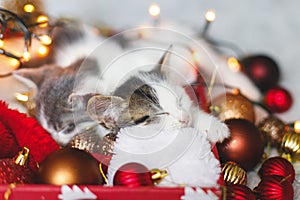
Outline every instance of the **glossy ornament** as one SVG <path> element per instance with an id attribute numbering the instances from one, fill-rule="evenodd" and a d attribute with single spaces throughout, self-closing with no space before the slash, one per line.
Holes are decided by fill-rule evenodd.
<path id="1" fill-rule="evenodd" d="M 282 142 L 281 143 L 281 147 L 280 147 L 282 152 L 288 156 L 293 162 L 296 161 L 300 161 L 300 134 L 294 132 L 290 130 L 286 132 L 285 132 L 283 136 Z"/>
<path id="2" fill-rule="evenodd" d="M 0 184 L 9 184 L 13 183 L 18 184 L 31 184 L 35 183 L 36 175 L 27 165 L 27 160 L 29 156 L 29 149 L 25 148 L 23 148 L 15 159 L 8 158 L 0 160 Z"/>
<path id="3" fill-rule="evenodd" d="M 237 184 L 235 185 L 228 185 L 226 186 L 226 190 L 223 194 L 223 198 L 221 199 L 232 200 L 256 200 L 256 198 L 254 194 L 250 188 L 244 185 Z"/>
<path id="4" fill-rule="evenodd" d="M 292 184 L 285 178 L 281 176 L 272 175 L 274 176 L 269 176 L 263 177 L 258 185 L 255 190 L 255 192 L 260 200 L 271 200 L 276 199 L 289 200 L 293 200 L 294 196 L 294 192 Z"/>
<path id="5" fill-rule="evenodd" d="M 98 162 L 93 156 L 87 152 L 74 148 L 62 148 L 51 153 L 40 165 L 38 173 L 39 177 L 39 180 L 41 183 L 58 185 L 71 184 L 84 184 L 88 185 L 103 184 L 103 179 L 99 169 Z"/>
<path id="6" fill-rule="evenodd" d="M 231 119 L 224 121 L 228 126 L 230 130 L 230 137 L 226 139 L 221 143 L 217 143 L 217 147 L 220 159 L 222 163 L 227 163 L 225 162 L 232 161 L 238 163 L 241 167 L 247 171 L 253 169 L 260 161 L 262 157 L 264 150 L 264 138 L 263 136 L 254 124 L 244 119 Z"/>
<path id="7" fill-rule="evenodd" d="M 244 58 L 240 60 L 243 70 L 247 75 L 254 83 L 257 87 L 258 87 L 263 91 L 265 91 L 273 87 L 278 83 L 280 76 L 280 72 L 279 68 L 277 64 L 271 57 L 264 55 L 253 55 Z"/>
<path id="8" fill-rule="evenodd" d="M 281 113 L 285 112 L 290 109 L 291 105 L 292 107 L 293 100 L 291 95 L 289 91 L 282 87 L 278 86 L 272 88 L 267 91 L 264 98 L 264 102 L 267 108 L 276 113 Z"/>
<path id="9" fill-rule="evenodd" d="M 246 185 L 247 181 L 247 176 L 246 171 L 237 164 L 238 163 L 232 162 L 228 162 L 224 164 L 222 168 L 222 172 L 224 177 L 224 181 L 227 183 L 235 184 L 239 184 Z"/>
<path id="10" fill-rule="evenodd" d="M 280 145 L 285 131 L 285 122 L 284 124 L 281 120 L 274 116 L 271 116 L 264 119 L 259 123 L 258 128 L 264 135 L 266 139 L 266 142 L 269 142 L 272 146 L 276 146 Z"/>
<path id="11" fill-rule="evenodd" d="M 293 166 L 289 161 L 284 158 L 280 157 L 271 157 L 264 162 L 259 171 L 259 175 L 263 178 L 267 176 L 274 175 L 278 175 L 284 177 L 293 184 L 295 177 L 295 171 Z"/>
<path id="12" fill-rule="evenodd" d="M 149 170 L 143 165 L 138 163 L 129 163 L 125 164 L 118 169 L 115 175 L 113 180 L 113 184 L 116 185 L 133 187 L 140 186 L 152 186 L 153 184 L 152 180 L 151 179 L 151 174 Z"/>
<path id="13" fill-rule="evenodd" d="M 143 186 L 152 186 L 158 184 L 166 175 L 167 177 L 167 173 L 165 170 L 161 170 L 157 169 L 149 170 L 143 165 L 139 163 L 131 162 L 133 163 L 129 163 L 125 164 L 118 169 L 114 176 L 113 183 L 115 185 L 132 187 Z"/>
<path id="14" fill-rule="evenodd" d="M 232 93 L 228 93 L 220 95 L 213 99 L 211 103 L 212 104 L 210 108 L 213 109 L 212 113 L 216 114 L 219 119 L 223 121 L 234 118 L 237 119 L 246 119 L 250 121 L 250 122 L 254 122 L 255 118 L 254 108 L 253 105 L 250 100 L 245 97 L 238 92 L 236 94 Z"/>

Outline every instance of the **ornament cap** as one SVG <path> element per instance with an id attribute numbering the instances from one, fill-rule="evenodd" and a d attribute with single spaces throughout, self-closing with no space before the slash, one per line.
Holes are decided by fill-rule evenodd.
<path id="1" fill-rule="evenodd" d="M 167 176 L 168 174 L 166 170 L 155 169 L 151 169 L 153 170 L 150 170 L 151 176 L 151 178 L 154 184 L 155 185 L 159 184 L 163 179 L 163 178 Z"/>
<path id="2" fill-rule="evenodd" d="M 18 154 L 17 158 L 15 160 L 15 164 L 22 166 L 25 166 L 27 164 L 29 155 L 29 149 L 27 147 L 23 147 L 23 148 Z"/>

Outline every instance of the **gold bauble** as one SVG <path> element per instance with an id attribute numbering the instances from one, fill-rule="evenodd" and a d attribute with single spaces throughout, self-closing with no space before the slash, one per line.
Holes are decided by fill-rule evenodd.
<path id="1" fill-rule="evenodd" d="M 298 133 L 296 133 L 290 130 L 283 135 L 283 138 L 281 144 L 281 149 L 283 153 L 291 162 L 300 161 L 300 134 Z"/>
<path id="2" fill-rule="evenodd" d="M 67 185 L 79 184 L 92 185 L 99 184 L 103 184 L 103 179 L 99 169 L 98 161 L 90 154 L 88 152 L 74 148 L 63 148 L 55 151 L 48 155 L 45 159 L 40 165 L 38 173 L 38 177 L 40 182 L 44 184 L 62 185 L 69 184 Z"/>
<path id="3" fill-rule="evenodd" d="M 93 153 L 99 149 L 100 148 L 99 144 L 101 140 L 101 138 L 98 133 L 97 135 L 97 130 L 96 126 L 94 127 L 90 127 L 88 128 L 84 131 L 73 137 L 73 138 L 68 146 L 74 148 L 76 148 L 87 151 L 88 152 Z"/>
<path id="4" fill-rule="evenodd" d="M 239 184 L 246 185 L 247 181 L 247 178 L 246 171 L 236 163 L 231 161 L 230 161 L 226 163 L 225 163 L 222 168 L 222 172 L 224 177 L 224 181 L 228 183 L 235 184 Z"/>
<path id="5" fill-rule="evenodd" d="M 106 156 L 112 156 L 113 154 L 114 146 L 116 138 L 116 135 L 112 133 L 105 135 L 104 137 L 100 142 L 101 151 L 98 153 L 100 153 Z"/>
<path id="6" fill-rule="evenodd" d="M 264 119 L 260 122 L 258 126 L 259 130 L 263 133 L 268 143 L 269 141 L 272 146 L 277 146 L 281 144 L 282 139 L 285 132 L 285 124 L 279 119 L 276 117 L 272 116 Z"/>
<path id="7" fill-rule="evenodd" d="M 101 138 L 97 132 L 91 131 L 86 131 L 75 136 L 72 140 L 69 145 L 69 147 L 76 148 L 87 151 L 87 152 L 92 153 L 102 154 L 106 156 L 112 156 L 113 152 L 114 145 L 116 137 L 116 135 L 112 133 L 107 134 L 107 135 L 102 138 Z"/>
<path id="8" fill-rule="evenodd" d="M 253 123 L 255 120 L 255 116 L 253 104 L 252 105 L 251 101 L 238 92 L 234 93 L 228 93 L 220 95 L 214 98 L 211 103 L 211 109 L 213 113 L 217 115 L 220 120 L 224 121 L 227 119 L 233 119 L 231 118 L 240 119 L 245 119 Z"/>

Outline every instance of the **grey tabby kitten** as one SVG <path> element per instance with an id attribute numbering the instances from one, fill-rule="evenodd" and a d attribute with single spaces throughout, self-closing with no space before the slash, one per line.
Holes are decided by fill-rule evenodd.
<path id="1" fill-rule="evenodd" d="M 86 103 L 94 94 L 89 94 L 79 98 L 73 94 L 74 90 L 84 84 L 84 82 L 88 81 L 89 77 L 98 74 L 99 69 L 96 62 L 93 60 L 85 60 L 84 70 L 79 70 L 82 66 L 83 59 L 80 59 L 68 67 L 62 68 L 56 65 L 45 65 L 39 68 L 31 68 L 18 70 L 14 74 L 16 78 L 24 82 L 28 85 L 34 85 L 37 91 L 34 97 L 35 106 L 35 116 L 40 123 L 52 136 L 60 145 L 66 145 L 72 137 L 85 128 L 90 124 L 95 124 L 86 111 Z"/>

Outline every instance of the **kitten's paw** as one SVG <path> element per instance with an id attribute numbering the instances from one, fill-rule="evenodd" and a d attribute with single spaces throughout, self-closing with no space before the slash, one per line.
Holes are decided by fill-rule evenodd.
<path id="1" fill-rule="evenodd" d="M 218 142 L 222 142 L 222 141 L 230 136 L 230 132 L 229 129 L 225 123 L 218 121 L 220 120 L 214 119 L 213 120 L 211 124 L 211 125 L 207 131 L 207 137 L 209 141 L 214 143 Z"/>

